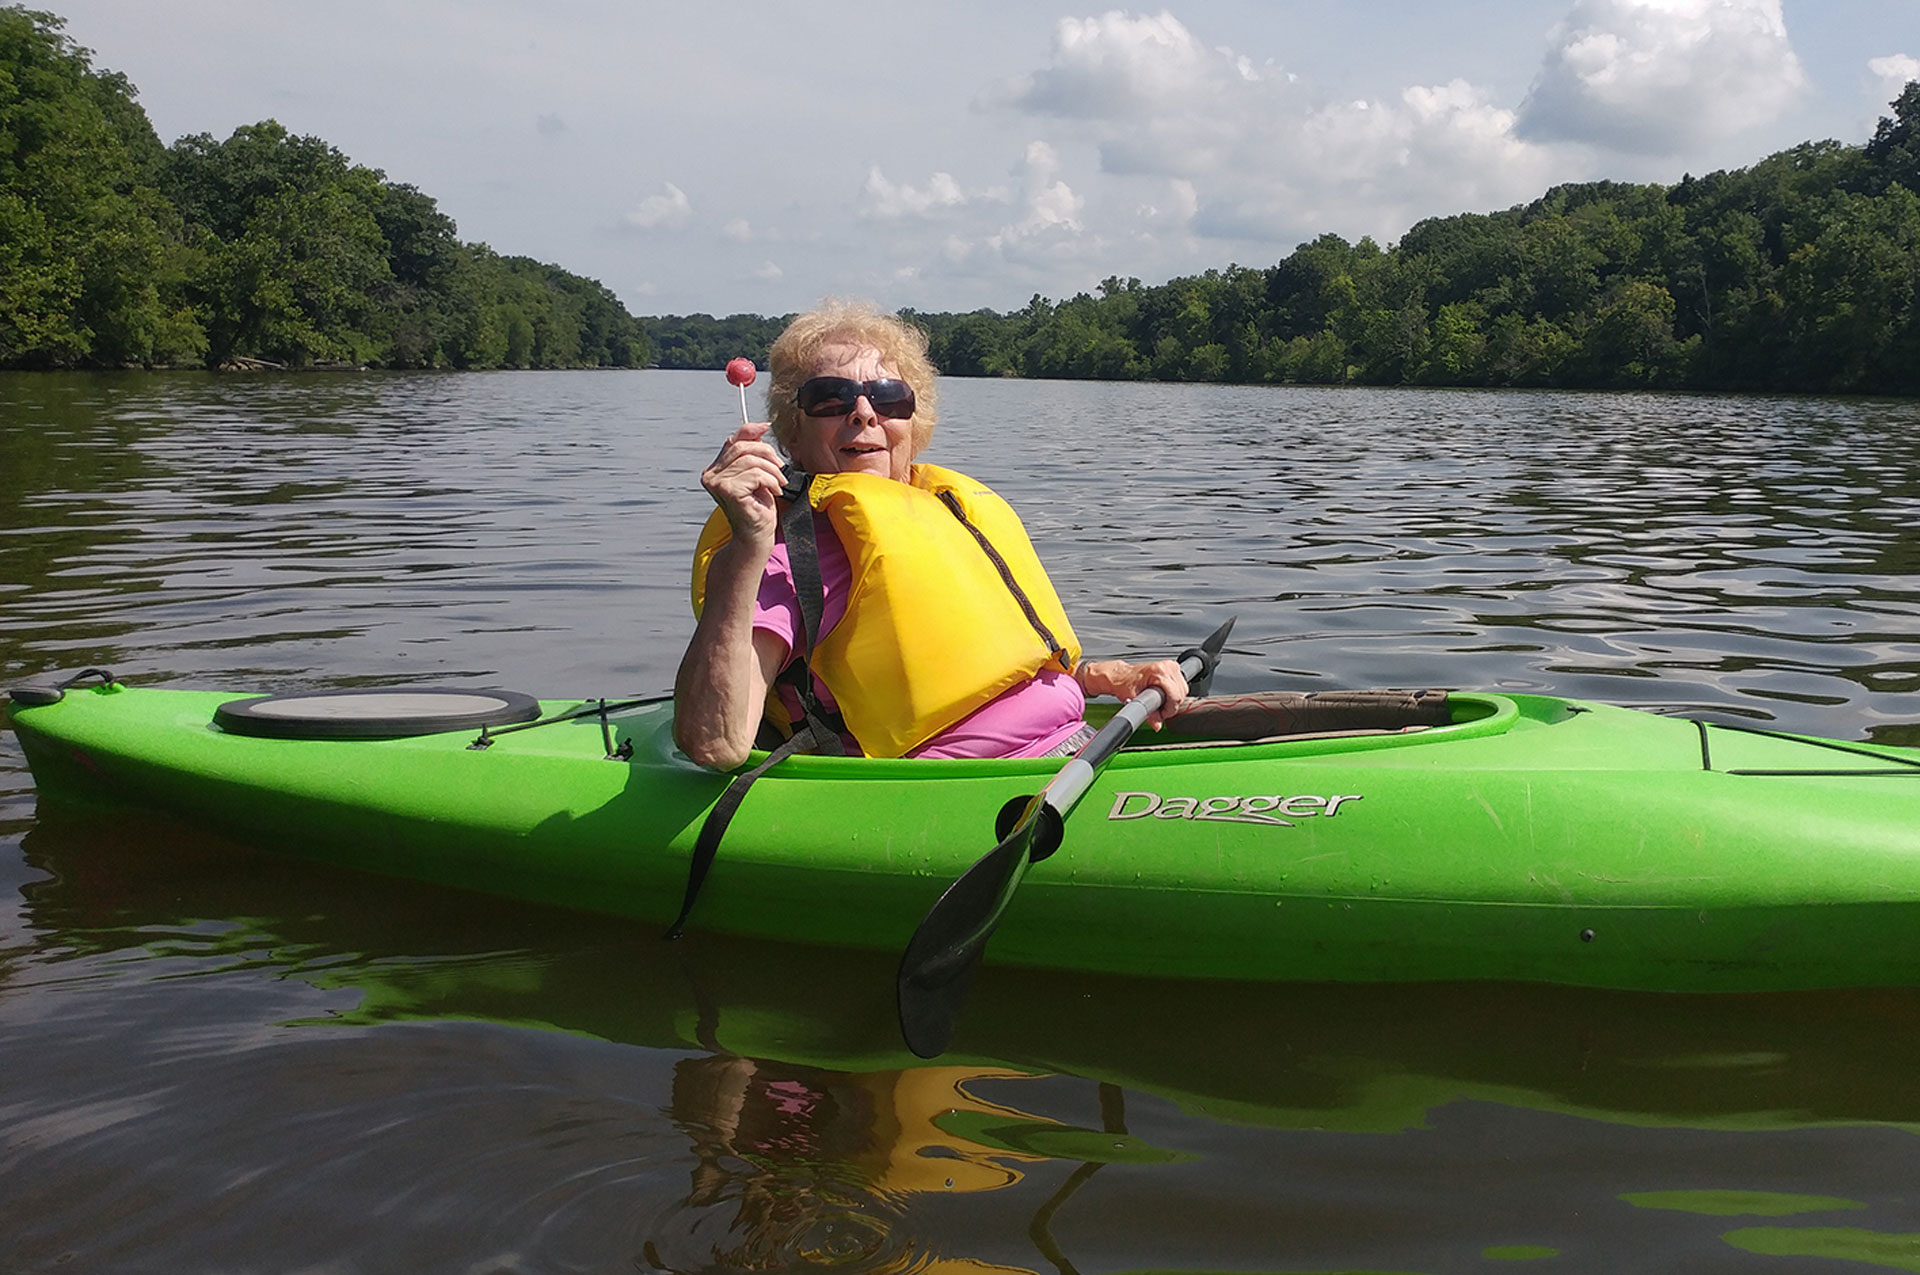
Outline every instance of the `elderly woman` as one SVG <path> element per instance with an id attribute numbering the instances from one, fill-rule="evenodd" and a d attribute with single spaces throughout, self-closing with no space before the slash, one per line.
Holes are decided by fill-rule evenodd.
<path id="1" fill-rule="evenodd" d="M 936 418 L 936 375 L 920 330 L 866 305 L 831 304 L 795 320 L 771 347 L 770 423 L 747 423 L 729 437 L 701 480 L 717 505 L 696 551 L 694 593 L 698 624 L 676 677 L 676 740 L 701 765 L 729 771 L 743 764 L 766 719 L 784 733 L 801 723 L 828 723 L 846 749 L 876 757 L 1030 757 L 1070 755 L 1092 735 L 1083 718 L 1086 695 L 1130 697 L 1158 685 L 1170 714 L 1186 699 L 1186 684 L 1175 662 L 1083 661 L 1070 625 L 1018 519 L 1003 501 L 974 479 L 915 459 L 930 441 Z M 807 481 L 790 487 L 782 451 Z M 802 498 L 813 510 L 806 523 L 792 520 Z"/>

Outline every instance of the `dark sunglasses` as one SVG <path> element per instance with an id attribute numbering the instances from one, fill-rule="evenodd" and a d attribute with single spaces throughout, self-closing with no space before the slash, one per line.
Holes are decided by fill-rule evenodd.
<path id="1" fill-rule="evenodd" d="M 914 415 L 916 404 L 913 387 L 903 380 L 887 378 L 864 381 L 828 376 L 809 379 L 799 386 L 795 400 L 801 411 L 809 417 L 832 417 L 851 414 L 859 397 L 866 397 L 876 414 L 885 418 L 904 419 Z"/>

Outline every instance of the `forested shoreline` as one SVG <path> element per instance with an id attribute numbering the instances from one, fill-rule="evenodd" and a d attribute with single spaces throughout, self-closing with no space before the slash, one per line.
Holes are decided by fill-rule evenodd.
<path id="1" fill-rule="evenodd" d="M 1909 83 L 1865 146 L 1809 142 L 1742 168 L 1662 186 L 1603 181 L 1559 186 L 1524 207 L 1422 220 L 1391 248 L 1326 233 L 1265 270 L 1235 265 L 1158 285 L 1109 277 L 1097 290 L 1057 302 L 1038 296 L 1013 313 L 903 313 L 928 331 L 936 366 L 953 375 L 1267 383 L 1484 386 L 1639 387 L 1910 395 L 1920 390 L 1920 85 Z M 716 368 L 742 352 L 761 358 L 786 317 L 689 315 L 644 320 L 659 366 Z"/>
<path id="2" fill-rule="evenodd" d="M 1229 266 L 1155 285 L 1109 276 L 1095 291 L 1006 312 L 901 312 L 928 331 L 935 363 L 950 375 L 1255 383 L 1666 388 L 1920 394 L 1920 83 L 1909 83 L 1864 146 L 1809 141 L 1744 168 L 1659 186 L 1602 181 L 1558 186 L 1524 207 L 1425 219 L 1389 247 L 1325 233 L 1270 267 Z M 0 6 L 0 369 L 148 366 L 635 367 L 719 368 L 742 353 L 759 361 L 788 316 L 679 314 L 636 320 L 607 288 L 558 267 L 464 242 L 431 197 L 270 120 L 162 145 L 124 75 L 95 69 L 53 14 Z"/>
<path id="3" fill-rule="evenodd" d="M 359 165 L 319 138 L 294 136 L 272 119 L 238 128 L 223 142 L 203 132 L 163 147 L 125 75 L 95 69 L 52 13 L 0 6 L 0 367 L 32 369 L 142 366 L 633 367 L 650 361 L 640 325 L 607 288 L 555 266 L 458 240 L 454 223 L 422 191 Z"/>

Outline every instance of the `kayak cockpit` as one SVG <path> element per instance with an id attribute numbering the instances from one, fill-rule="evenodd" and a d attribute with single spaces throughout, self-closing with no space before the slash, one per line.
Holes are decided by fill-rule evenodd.
<path id="1" fill-rule="evenodd" d="M 1114 765 L 1200 763 L 1223 757 L 1314 756 L 1502 735 L 1530 713 L 1519 699 L 1502 695 L 1424 690 L 1406 691 L 1267 692 L 1217 696 L 1194 702 L 1159 732 L 1139 731 L 1114 760 Z M 778 772 L 796 777 L 893 778 L 983 777 L 998 774 L 1051 774 L 1060 768 L 1059 758 L 922 759 L 796 754 L 779 762 Z M 660 731 L 650 752 L 673 755 L 670 715 L 655 728 Z M 1089 704 L 1087 723 L 1100 727 L 1117 711 L 1117 704 Z M 1569 705 L 1553 715 L 1557 721 L 1585 710 Z M 765 760 L 767 753 L 756 750 L 749 759 L 753 765 Z M 1558 709 L 1563 701 L 1541 701 Z"/>
<path id="2" fill-rule="evenodd" d="M 1445 690 L 1407 691 L 1275 691 L 1197 698 L 1168 718 L 1159 734 L 1140 741 L 1139 747 L 1166 748 L 1201 747 L 1226 743 L 1244 744 L 1281 742 L 1285 740 L 1419 732 L 1456 724 L 1455 707 Z M 1469 699 L 1459 706 L 1468 721 L 1487 716 L 1492 710 Z"/>

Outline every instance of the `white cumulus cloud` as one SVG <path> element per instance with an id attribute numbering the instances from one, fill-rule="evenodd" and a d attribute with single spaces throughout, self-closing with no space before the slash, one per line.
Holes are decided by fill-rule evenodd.
<path id="1" fill-rule="evenodd" d="M 1209 85 L 1223 63 L 1239 71 L 1240 63 L 1229 50 L 1208 50 L 1171 12 L 1139 17 L 1113 10 L 1096 18 L 1062 18 L 1055 27 L 1052 65 L 1003 84 L 988 96 L 993 101 L 1040 113 L 1094 119 L 1148 119 L 1160 107 L 1178 107 L 1198 87 Z"/>
<path id="2" fill-rule="evenodd" d="M 1104 247 L 1104 239 L 1089 233 L 1083 216 L 1087 201 L 1060 176 L 1060 159 L 1056 150 L 1044 140 L 1029 141 L 1013 174 L 1022 187 L 1018 217 L 974 238 L 958 233 L 947 236 L 941 253 L 949 267 L 966 266 L 976 270 L 991 269 L 994 264 L 1040 268 L 1089 258 Z"/>
<path id="3" fill-rule="evenodd" d="M 1430 214 L 1501 207 L 1537 194 L 1559 174 L 1553 152 L 1515 137 L 1513 112 L 1491 102 L 1484 90 L 1457 79 L 1445 85 L 1408 87 L 1397 100 L 1333 102 L 1287 121 L 1287 127 L 1263 140 L 1268 164 L 1256 168 L 1257 152 L 1232 180 L 1210 183 L 1193 224 L 1196 232 L 1210 237 L 1295 242 L 1327 229 L 1342 228 L 1388 237 Z"/>
<path id="4" fill-rule="evenodd" d="M 1264 77 L 1249 60 L 1228 49 L 1207 47 L 1169 12 L 1140 17 L 1114 10 L 1096 18 L 1062 19 L 1056 26 L 1049 66 L 996 86 L 982 97 L 982 104 L 1081 122 L 1099 135 L 1103 169 L 1110 173 L 1196 177 L 1233 162 L 1236 141 L 1276 96 L 1285 97 L 1292 81 L 1287 76 Z"/>
<path id="5" fill-rule="evenodd" d="M 1690 146 L 1718 142 L 1784 111 L 1808 83 L 1783 25 L 1782 0 L 1557 0 L 1540 25 L 1563 19 L 1540 44 L 1542 67 L 1525 101 L 1464 78 L 1433 77 L 1385 92 L 1322 84 L 1283 63 L 1280 48 L 1237 50 L 1191 28 L 1173 12 L 1106 12 L 1057 20 L 1047 54 L 1021 75 L 997 81 L 977 95 L 975 106 L 1047 140 L 1027 143 L 999 209 L 956 167 L 915 185 L 870 169 L 860 210 L 871 222 L 889 218 L 901 252 L 925 268 L 919 279 L 1032 280 L 1054 291 L 1070 291 L 1122 259 L 1141 277 L 1188 272 L 1224 259 L 1261 260 L 1328 231 L 1389 242 L 1426 217 L 1503 208 L 1533 199 L 1557 183 L 1651 167 Z M 1883 58 L 1874 73 L 1896 75 L 1906 64 Z M 905 237 L 938 218 L 911 249 Z"/>
<path id="6" fill-rule="evenodd" d="M 1889 102 L 1901 93 L 1908 82 L 1920 80 L 1920 59 L 1903 52 L 1871 59 L 1867 63 L 1868 70 L 1877 78 L 1880 95 Z"/>
<path id="7" fill-rule="evenodd" d="M 672 183 L 663 183 L 664 193 L 647 197 L 634 209 L 625 215 L 624 222 L 628 227 L 641 230 L 678 229 L 686 225 L 691 218 L 692 212 L 690 202 L 683 190 Z"/>
<path id="8" fill-rule="evenodd" d="M 1521 136 L 1546 141 L 1575 141 L 1649 155 L 1669 155 L 1777 118 L 1803 92 L 1808 80 L 1788 38 L 1780 0 L 1579 0 L 1553 32 L 1544 65 L 1518 115 Z"/>
<path id="9" fill-rule="evenodd" d="M 869 168 L 865 188 L 866 199 L 860 210 L 863 216 L 881 219 L 894 219 L 911 216 L 926 217 L 964 205 L 967 198 L 957 181 L 947 172 L 934 172 L 925 187 L 917 188 L 889 180 L 877 164 Z"/>
<path id="10" fill-rule="evenodd" d="M 1086 202 L 1058 177 L 1059 158 L 1052 145 L 1037 139 L 1026 146 L 1021 175 L 1025 187 L 1024 216 L 985 238 L 987 249 L 1013 260 L 1029 261 L 1075 254 L 1081 246 L 1078 239 L 1085 228 L 1081 215 Z"/>
<path id="11" fill-rule="evenodd" d="M 1127 206 L 1136 223 L 1174 222 L 1204 236 L 1288 244 L 1333 227 L 1361 226 L 1371 233 L 1396 232 L 1430 211 L 1497 206 L 1535 194 L 1551 175 L 1550 153 L 1515 136 L 1515 114 L 1466 81 L 1408 88 L 1393 100 L 1328 100 L 1280 65 L 1203 42 L 1170 13 L 1138 17 L 1117 11 L 1095 18 L 1063 20 L 1057 25 L 1048 66 L 997 86 L 981 100 L 988 107 L 1050 117 L 1096 146 L 1104 175 L 1151 179 L 1160 193 Z"/>
<path id="12" fill-rule="evenodd" d="M 1029 143 L 1024 156 L 1027 214 L 1016 229 L 1025 234 L 1053 228 L 1077 231 L 1083 228 L 1078 215 L 1085 204 L 1058 175 L 1060 164 L 1058 153 L 1048 142 L 1036 140 Z"/>

